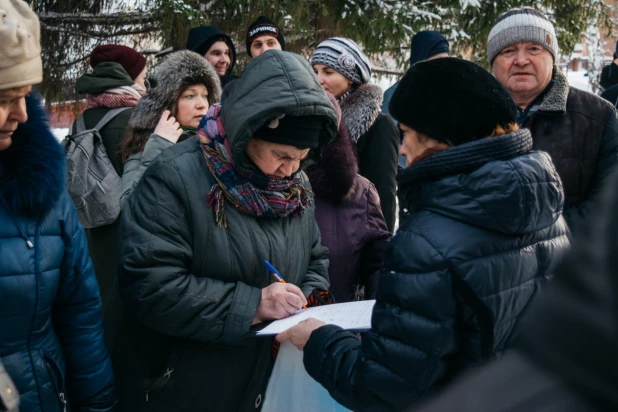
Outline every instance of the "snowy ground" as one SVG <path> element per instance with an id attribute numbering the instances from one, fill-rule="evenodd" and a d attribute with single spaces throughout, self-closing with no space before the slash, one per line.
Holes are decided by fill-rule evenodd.
<path id="1" fill-rule="evenodd" d="M 570 71 L 566 73 L 570 86 L 583 90 L 587 91 L 592 92 L 590 85 L 588 76 L 586 71 Z"/>
<path id="2" fill-rule="evenodd" d="M 55 128 L 57 129 L 52 129 L 52 132 L 54 135 L 58 140 L 59 141 L 63 140 L 67 134 L 68 134 L 69 130 L 68 128 Z"/>

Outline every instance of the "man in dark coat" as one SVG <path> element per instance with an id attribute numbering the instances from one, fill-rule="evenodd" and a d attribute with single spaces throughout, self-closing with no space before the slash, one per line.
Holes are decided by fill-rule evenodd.
<path id="1" fill-rule="evenodd" d="M 555 64 L 558 53 L 558 45 L 553 25 L 544 15 L 529 7 L 512 9 L 500 16 L 488 37 L 488 57 L 496 77 L 509 92 L 518 107 L 518 124 L 531 130 L 535 149 L 542 150 L 550 154 L 564 186 L 565 197 L 564 216 L 572 232 L 576 235 L 600 194 L 602 186 L 618 162 L 618 118 L 614 107 L 598 96 L 569 86 L 566 77 Z"/>
<path id="2" fill-rule="evenodd" d="M 420 31 L 412 37 L 410 56 L 410 66 L 422 61 L 438 58 L 448 57 L 450 52 L 450 47 L 447 39 L 441 33 L 433 31 Z M 411 208 L 402 196 L 398 196 L 398 208 L 399 226 L 403 223 L 411 213 Z M 399 83 L 399 81 L 384 92 L 384 99 L 380 110 L 385 114 L 390 115 L 388 108 L 391 99 Z M 399 170 L 406 169 L 406 160 L 405 156 L 399 155 L 398 162 Z"/>
<path id="3" fill-rule="evenodd" d="M 111 411 L 115 402 L 113 391 L 114 383 L 110 360 L 104 345 L 99 290 L 88 252 L 85 234 L 70 196 L 66 191 L 64 152 L 49 128 L 46 114 L 38 97 L 31 95 L 32 86 L 42 81 L 43 73 L 40 51 L 40 32 L 38 18 L 26 3 L 20 0 L 0 0 L 0 8 L 3 14 L 0 20 L 0 173 L 0 358 L 20 394 L 20 410 L 38 412 L 84 411 Z"/>
<path id="4" fill-rule="evenodd" d="M 317 292 L 328 290 L 328 250 L 321 244 L 306 176 L 298 170 L 301 159 L 313 159 L 336 134 L 336 114 L 306 60 L 295 54 L 270 50 L 250 62 L 236 92 L 225 103 L 212 105 L 197 132 L 200 140 L 188 139 L 166 150 L 148 168 L 122 210 L 119 281 L 121 294 L 131 321 L 117 336 L 116 378 L 118 383 L 119 410 L 132 412 L 157 410 L 194 411 L 231 411 L 260 410 L 273 363 L 272 339 L 246 337 L 252 324 L 287 316 L 297 310 Z M 265 258 L 276 267 L 287 283 L 278 283 L 263 264 Z M 275 135 L 281 144 L 270 141 Z M 304 141 L 302 136 L 310 136 L 312 141 Z"/>
<path id="5" fill-rule="evenodd" d="M 422 412 L 456 411 L 461 412 L 506 412 L 529 411 L 564 412 L 618 411 L 618 376 L 615 369 L 618 362 L 618 281 L 616 270 L 618 263 L 618 191 L 618 173 L 607 180 L 594 211 L 595 218 L 589 220 L 566 258 L 554 271 L 556 278 L 543 296 L 526 316 L 522 328 L 522 335 L 517 351 L 471 375 L 464 376 L 426 405 L 413 411 Z"/>
<path id="6" fill-rule="evenodd" d="M 354 411 L 400 411 L 461 373 L 503 353 L 516 340 L 518 319 L 540 292 L 550 274 L 550 268 L 568 247 L 568 229 L 561 215 L 564 198 L 559 178 L 547 153 L 531 151 L 532 141 L 529 131 L 515 125 L 516 108 L 509 95 L 489 73 L 473 63 L 459 59 L 445 58 L 418 63 L 404 76 L 390 104 L 391 112 L 400 123 L 405 135 L 401 151 L 407 157 L 409 166 L 398 176 L 399 188 L 416 208 L 387 246 L 383 259 L 379 285 L 372 317 L 372 327 L 359 341 L 353 333 L 310 319 L 276 337 L 281 341 L 290 340 L 299 348 L 304 348 L 304 364 L 308 373 L 326 388 L 337 401 Z"/>
<path id="7" fill-rule="evenodd" d="M 113 167 L 120 178 L 123 174 L 123 160 L 121 154 L 121 145 L 132 112 L 146 90 L 145 82 L 147 69 L 145 57 L 133 49 L 125 46 L 111 45 L 99 45 L 90 54 L 90 64 L 93 70 L 77 79 L 76 89 L 78 93 L 87 95 L 86 110 L 82 113 L 86 129 L 93 128 L 111 109 L 126 108 L 100 130 L 103 145 Z M 118 261 L 117 256 L 119 218 L 113 222 L 86 230 L 90 255 L 94 265 L 100 290 L 102 303 L 102 310 L 104 314 L 116 279 Z M 76 125 L 71 127 L 74 134 Z"/>
<path id="8" fill-rule="evenodd" d="M 614 86 L 618 85 L 618 40 L 616 43 L 616 50 L 613 55 L 614 59 L 611 63 L 603 68 L 601 73 L 600 80 L 600 86 L 599 93 L 602 93 Z"/>

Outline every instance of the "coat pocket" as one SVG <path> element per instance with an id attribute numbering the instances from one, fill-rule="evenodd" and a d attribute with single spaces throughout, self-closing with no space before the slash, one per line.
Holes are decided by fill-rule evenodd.
<path id="1" fill-rule="evenodd" d="M 58 401 L 63 411 L 67 412 L 68 408 L 67 404 L 65 384 L 65 377 L 64 373 L 62 369 L 55 360 L 53 354 L 42 350 L 42 355 L 46 368 L 54 389 L 58 398 Z"/>
<path id="2" fill-rule="evenodd" d="M 173 387 L 176 374 L 176 369 L 182 356 L 176 351 L 172 350 L 165 364 L 165 369 L 155 377 L 144 382 L 142 386 L 144 393 L 146 402 L 152 402 L 159 403 L 160 399 L 164 396 L 166 391 L 170 390 Z"/>

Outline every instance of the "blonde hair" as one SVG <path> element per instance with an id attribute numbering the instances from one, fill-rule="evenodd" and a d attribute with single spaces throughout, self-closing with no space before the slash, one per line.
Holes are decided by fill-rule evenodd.
<path id="1" fill-rule="evenodd" d="M 500 125 L 496 126 L 496 127 L 488 137 L 496 137 L 511 133 L 515 131 L 520 129 L 520 127 L 517 123 L 513 122 L 506 125 Z"/>

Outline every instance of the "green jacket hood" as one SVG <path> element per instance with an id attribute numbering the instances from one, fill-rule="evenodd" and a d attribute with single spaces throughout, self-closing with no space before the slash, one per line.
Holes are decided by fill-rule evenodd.
<path id="1" fill-rule="evenodd" d="M 249 140 L 257 130 L 276 116 L 282 114 L 293 116 L 320 115 L 325 117 L 326 123 L 321 135 L 319 147 L 311 152 L 309 157 L 314 158 L 320 155 L 324 146 L 332 141 L 336 135 L 338 118 L 334 107 L 327 96 L 308 61 L 298 54 L 276 50 L 269 50 L 251 61 L 247 66 L 241 78 L 236 81 L 236 86 L 227 100 L 223 102 L 221 114 L 223 123 L 235 162 L 244 164 L 247 160 L 244 150 Z"/>
<path id="2" fill-rule="evenodd" d="M 130 86 L 134 84 L 133 80 L 125 70 L 119 63 L 111 62 L 103 62 L 96 66 L 91 73 L 86 73 L 76 80 L 76 89 L 77 93 L 81 94 L 98 95 L 110 89 L 123 86 Z"/>

